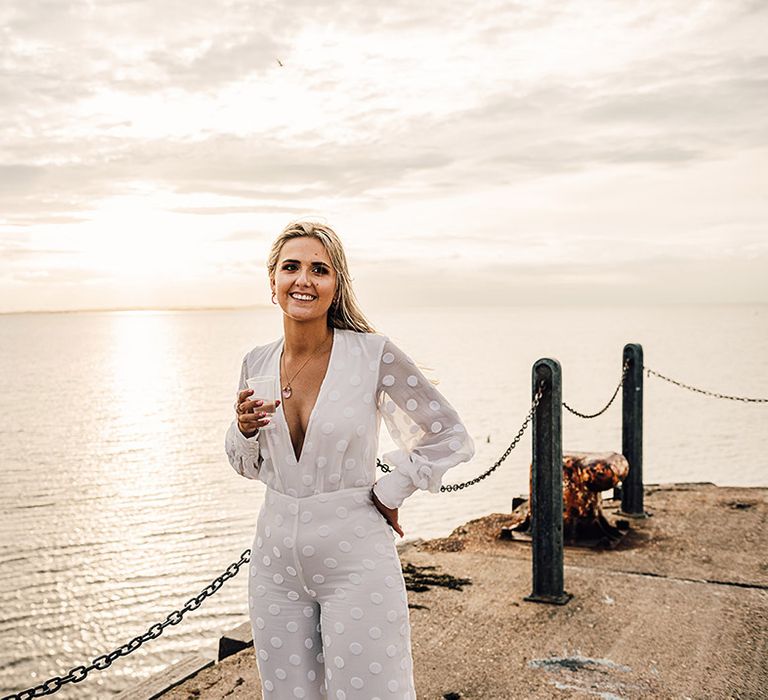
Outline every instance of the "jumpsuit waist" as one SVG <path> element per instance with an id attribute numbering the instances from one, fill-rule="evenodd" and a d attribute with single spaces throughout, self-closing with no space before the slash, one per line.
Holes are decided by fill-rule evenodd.
<path id="1" fill-rule="evenodd" d="M 260 561 L 257 555 L 252 564 L 266 573 L 271 572 L 276 561 L 290 562 L 289 574 L 297 577 L 299 584 L 311 598 L 316 598 L 316 588 L 311 583 L 334 582 L 338 585 L 350 575 L 357 580 L 359 567 L 373 571 L 398 559 L 390 527 L 373 502 L 370 487 L 355 487 L 301 498 L 287 495 L 268 489 L 258 520 L 255 552 L 264 552 Z"/>
<path id="2" fill-rule="evenodd" d="M 315 510 L 326 511 L 333 506 L 351 508 L 367 507 L 373 504 L 371 493 L 371 486 L 354 487 L 303 497 L 290 496 L 267 486 L 264 504 L 265 509 L 274 513 L 280 512 L 291 515 L 296 515 L 302 512 L 311 512 Z"/>

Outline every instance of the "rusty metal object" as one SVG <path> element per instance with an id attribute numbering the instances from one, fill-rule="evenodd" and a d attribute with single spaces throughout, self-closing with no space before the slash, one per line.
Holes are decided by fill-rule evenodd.
<path id="1" fill-rule="evenodd" d="M 593 453 L 568 452 L 563 455 L 563 534 L 565 545 L 612 547 L 628 531 L 628 523 L 624 519 L 612 524 L 604 517 L 601 506 L 601 492 L 610 489 L 626 478 L 629 471 L 629 464 L 624 456 L 615 452 Z M 531 519 L 530 500 L 515 509 L 518 523 L 502 529 L 501 538 L 529 540 Z"/>
<path id="2" fill-rule="evenodd" d="M 563 483 L 564 531 L 572 536 L 578 536 L 577 530 L 585 523 L 591 523 L 600 513 L 601 492 L 613 487 L 626 478 L 629 470 L 628 462 L 623 455 L 611 452 L 609 453 L 568 453 L 563 455 Z"/>

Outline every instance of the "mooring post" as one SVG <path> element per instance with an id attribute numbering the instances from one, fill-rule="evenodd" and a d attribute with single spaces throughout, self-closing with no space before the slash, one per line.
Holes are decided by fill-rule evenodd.
<path id="1" fill-rule="evenodd" d="M 622 439 L 622 452 L 629 464 L 629 473 L 621 488 L 621 511 L 623 515 L 636 518 L 647 517 L 644 510 L 643 463 L 642 457 L 643 437 L 643 350 L 641 344 L 631 343 L 624 346 L 622 366 L 628 364 L 623 386 Z"/>
<path id="2" fill-rule="evenodd" d="M 532 374 L 532 389 L 534 397 L 543 383 L 543 396 L 533 416 L 531 506 L 532 558 L 532 593 L 524 598 L 528 601 L 565 605 L 572 596 L 563 590 L 563 475 L 562 452 L 562 399 L 561 370 L 559 361 L 543 357 L 534 364 Z"/>

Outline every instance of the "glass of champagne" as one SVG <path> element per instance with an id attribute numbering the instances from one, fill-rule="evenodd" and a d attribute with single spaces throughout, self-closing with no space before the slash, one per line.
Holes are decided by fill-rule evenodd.
<path id="1" fill-rule="evenodd" d="M 249 398 L 249 400 L 263 400 L 263 406 L 252 409 L 255 412 L 266 412 L 271 422 L 259 430 L 269 430 L 273 429 L 274 425 L 272 421 L 276 409 L 277 381 L 275 376 L 257 376 L 246 379 L 247 387 L 253 390 L 253 394 Z"/>

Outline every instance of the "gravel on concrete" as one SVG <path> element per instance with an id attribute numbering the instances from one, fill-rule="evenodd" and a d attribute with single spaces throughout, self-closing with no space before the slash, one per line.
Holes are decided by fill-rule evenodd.
<path id="1" fill-rule="evenodd" d="M 458 527 L 448 538 L 406 544 L 400 552 L 404 565 L 435 566 L 437 572 L 472 580 L 459 591 L 438 585 L 421 592 L 409 592 L 410 612 L 418 700 L 515 700 L 594 697 L 604 700 L 659 698 L 732 698 L 737 700 L 768 699 L 768 489 L 719 487 L 709 484 L 677 484 L 646 487 L 645 508 L 653 517 L 631 521 L 632 530 L 616 548 L 601 551 L 568 547 L 565 552 L 565 588 L 574 598 L 564 606 L 525 602 L 531 583 L 530 545 L 498 539 L 499 529 L 513 520 L 509 514 L 493 514 Z M 164 700 L 258 700 L 261 696 L 252 646 L 208 669 L 162 696 Z M 611 520 L 615 506 L 607 502 L 604 510 Z"/>

